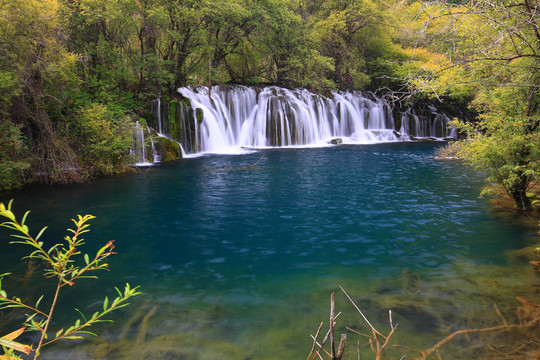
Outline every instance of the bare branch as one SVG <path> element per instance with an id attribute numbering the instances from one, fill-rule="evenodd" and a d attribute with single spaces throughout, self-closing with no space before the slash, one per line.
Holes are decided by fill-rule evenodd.
<path id="1" fill-rule="evenodd" d="M 374 334 L 376 334 L 382 336 L 383 338 L 387 338 L 386 337 L 376 330 L 363 313 L 354 302 L 344 289 L 340 286 L 339 285 L 340 288 L 349 300 L 360 314 L 365 321 L 369 326 Z"/>

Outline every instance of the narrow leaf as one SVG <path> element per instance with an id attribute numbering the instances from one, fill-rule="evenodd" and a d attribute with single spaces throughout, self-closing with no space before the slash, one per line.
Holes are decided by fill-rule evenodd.
<path id="1" fill-rule="evenodd" d="M 36 308 L 38 308 L 40 303 L 44 296 L 43 294 L 37 301 L 35 307 Z"/>
<path id="2" fill-rule="evenodd" d="M 81 331 L 76 332 L 79 333 L 86 334 L 97 337 L 97 334 L 93 333 L 94 332 L 79 330 Z"/>
<path id="3" fill-rule="evenodd" d="M 43 227 L 35 238 L 36 241 L 40 238 L 43 233 L 47 228 L 48 227 L 44 227 L 44 229 Z"/>
<path id="4" fill-rule="evenodd" d="M 3 339 L 10 340 L 14 340 L 23 333 L 26 328 L 27 327 L 23 327 L 23 328 L 17 330 L 9 334 L 2 337 Z"/>
<path id="5" fill-rule="evenodd" d="M 21 344 L 17 342 L 11 340 L 3 339 L 5 338 L 0 338 L 0 345 L 3 346 L 13 349 L 17 351 L 22 352 L 28 355 L 31 353 L 31 347 L 27 345 Z"/>
<path id="6" fill-rule="evenodd" d="M 23 226 L 25 222 L 28 215 L 29 215 L 30 211 L 29 211 L 25 212 L 25 213 L 21 221 L 21 223 Z"/>
<path id="7" fill-rule="evenodd" d="M 75 309 L 81 316 L 84 322 L 86 323 L 87 321 L 86 317 L 84 315 L 79 309 L 75 308 Z"/>

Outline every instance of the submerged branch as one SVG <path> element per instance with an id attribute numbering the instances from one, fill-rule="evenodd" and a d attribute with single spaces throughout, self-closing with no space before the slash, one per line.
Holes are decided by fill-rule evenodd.
<path id="1" fill-rule="evenodd" d="M 489 332 L 498 331 L 504 331 L 517 328 L 525 328 L 535 326 L 532 322 L 527 324 L 522 324 L 502 325 L 488 328 L 474 329 L 465 329 L 456 331 L 448 336 L 441 340 L 431 348 L 421 352 L 420 360 L 427 360 L 429 356 L 436 352 L 445 344 L 453 340 L 456 336 L 464 334 L 477 333 Z"/>

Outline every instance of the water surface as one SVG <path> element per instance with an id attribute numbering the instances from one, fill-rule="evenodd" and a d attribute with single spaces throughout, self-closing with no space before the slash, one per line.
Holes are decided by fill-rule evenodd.
<path id="1" fill-rule="evenodd" d="M 49 225 L 46 237 L 52 242 L 63 238 L 70 218 L 83 213 L 97 216 L 87 237 L 90 250 L 114 238 L 119 255 L 110 258 L 111 272 L 102 273 L 100 280 L 87 280 L 67 291 L 62 300 L 67 303 L 57 319 L 59 324 L 71 317 L 74 306 L 90 314 L 98 308 L 104 295 L 112 296 L 112 286 L 140 285 L 144 294 L 115 317 L 115 323 L 94 329 L 105 336 L 85 343 L 75 342 L 48 349 L 40 358 L 51 359 L 66 355 L 71 359 L 304 359 L 312 346 L 309 334 L 315 332 L 320 321 L 327 321 L 330 293 L 342 285 L 371 315 L 377 326 L 388 328 L 386 310 L 394 307 L 394 316 L 401 324 L 401 341 L 420 347 L 429 347 L 437 337 L 463 325 L 468 314 L 491 313 L 493 300 L 511 302 L 513 295 L 497 294 L 497 288 L 507 281 L 514 286 L 528 279 L 518 279 L 512 262 L 504 252 L 523 247 L 533 240 L 533 231 L 491 217 L 488 201 L 478 198 L 483 177 L 462 164 L 433 159 L 434 149 L 441 144 L 404 143 L 307 149 L 265 150 L 239 156 L 203 156 L 144 169 L 138 175 L 101 179 L 91 184 L 46 188 L 39 187 L 4 195 L 2 201 L 14 197 L 17 211 L 32 210 L 29 220 L 36 234 L 40 226 Z M 340 332 L 345 325 L 361 328 L 362 321 L 341 293 L 337 293 L 338 305 L 343 312 Z M 6 230 L 0 230 L 3 268 L 20 258 L 20 245 L 6 245 Z M 351 353 L 357 345 L 351 339 Z M 525 272 L 518 262 L 518 273 Z M 487 285 L 485 276 L 494 282 Z"/>

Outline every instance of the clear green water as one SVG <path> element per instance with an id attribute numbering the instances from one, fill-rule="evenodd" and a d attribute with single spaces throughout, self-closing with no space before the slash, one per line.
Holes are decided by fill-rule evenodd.
<path id="1" fill-rule="evenodd" d="M 92 314 L 114 285 L 140 285 L 144 294 L 114 318 L 116 322 L 94 329 L 104 336 L 84 343 L 74 342 L 50 348 L 39 359 L 69 358 L 74 359 L 305 359 L 311 347 L 310 333 L 314 333 L 321 321 L 327 322 L 330 292 L 336 291 L 338 311 L 343 311 L 338 330 L 345 331 L 344 326 L 363 328 L 361 319 L 337 287 L 341 284 L 356 300 L 376 325 L 388 329 L 387 309 L 394 309 L 394 321 L 401 323 L 396 341 L 421 348 L 431 346 L 433 341 L 449 331 L 464 326 L 477 315 L 485 319 L 494 301 L 511 304 L 514 294 L 501 293 L 500 287 L 512 288 L 528 281 L 526 271 L 507 257 L 504 252 L 532 243 L 534 231 L 493 218 L 486 201 L 478 198 L 483 177 L 464 165 L 432 158 L 437 144 L 383 144 L 379 145 L 266 151 L 236 156 L 209 156 L 184 160 L 143 170 L 140 174 L 100 180 L 92 184 L 33 189 L 3 195 L 2 201 L 15 197 L 15 207 L 20 213 L 30 208 L 30 223 L 35 229 L 48 224 L 47 239 L 61 239 L 75 214 L 97 215 L 87 239 L 91 249 L 114 238 L 119 254 L 110 259 L 111 273 L 102 273 L 100 280 L 86 280 L 68 291 L 61 300 L 65 303 L 57 319 L 59 324 L 74 315 L 73 307 Z M 16 245 L 7 245 L 7 231 L 0 231 L 2 273 L 22 255 Z M 350 334 L 350 357 L 357 346 L 354 334 Z"/>

